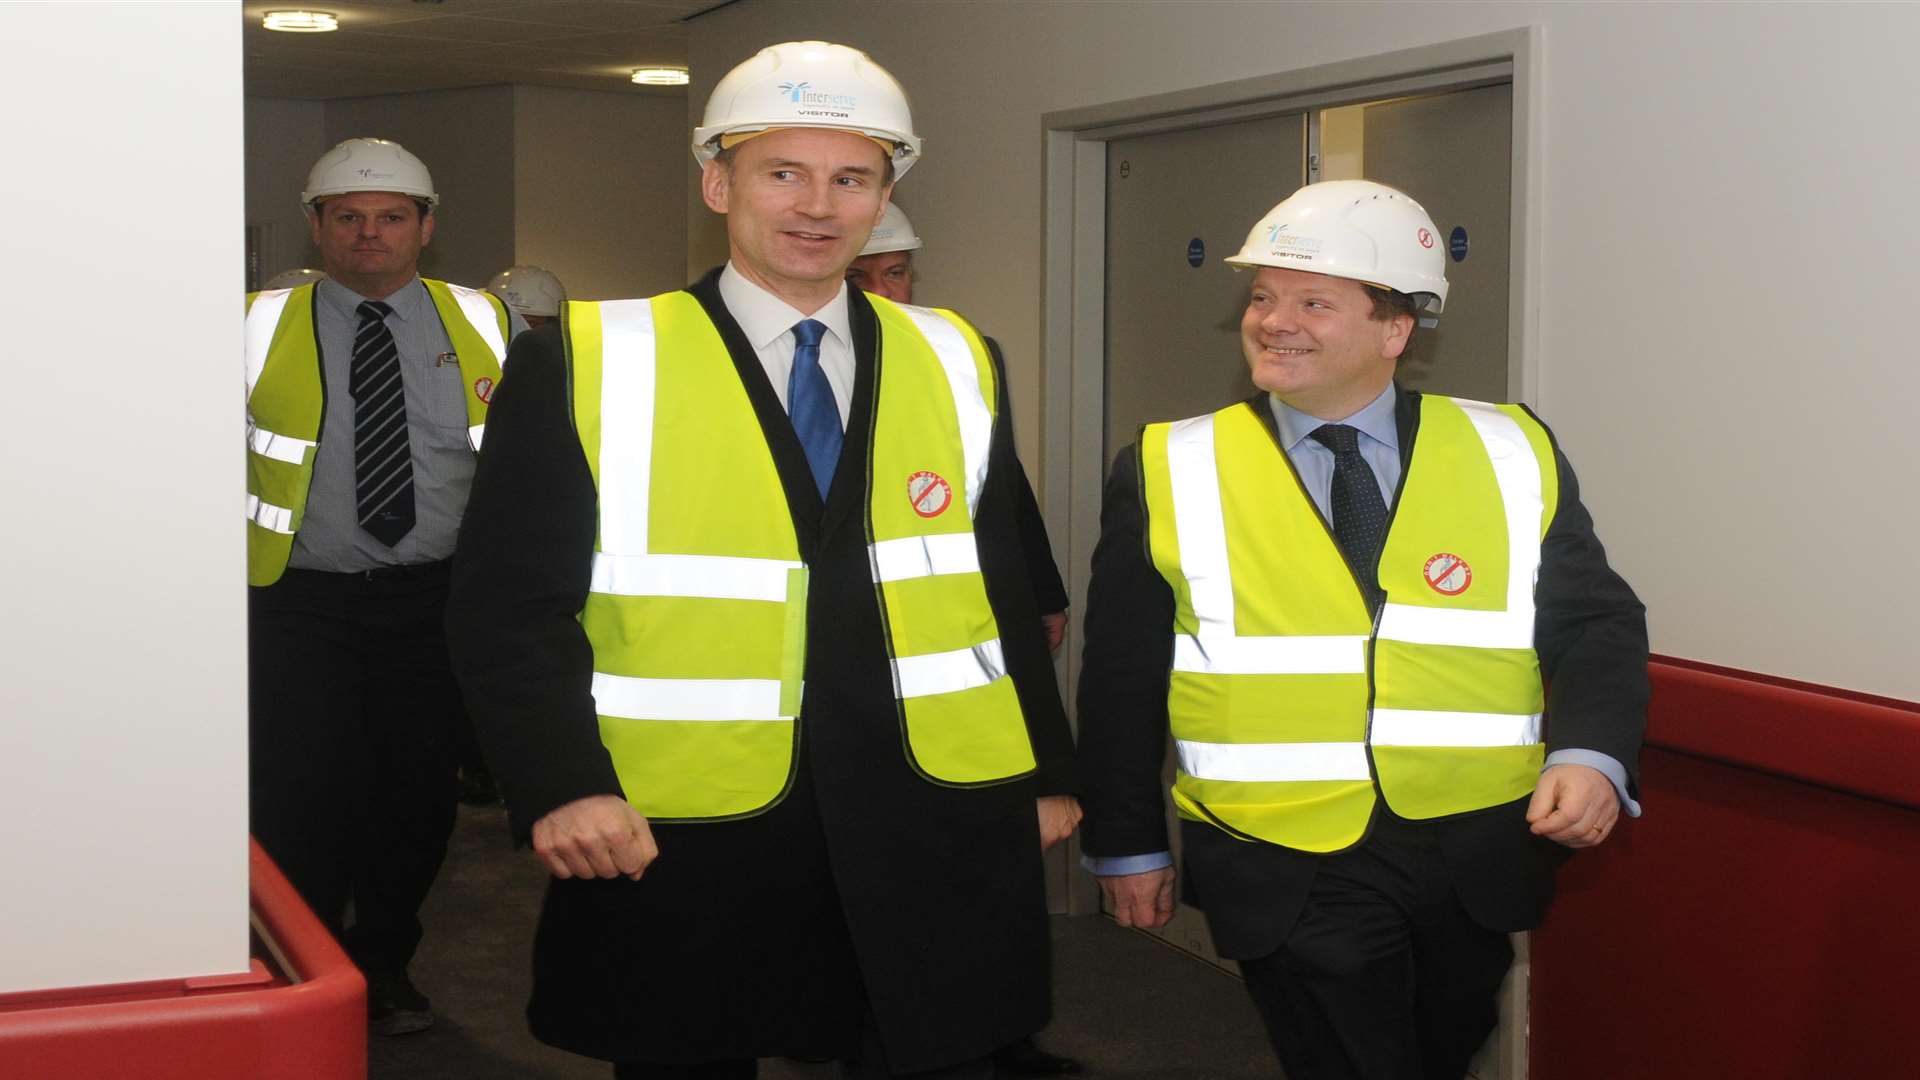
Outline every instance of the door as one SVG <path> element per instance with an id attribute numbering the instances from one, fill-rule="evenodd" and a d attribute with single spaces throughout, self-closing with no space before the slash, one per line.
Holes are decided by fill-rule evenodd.
<path id="1" fill-rule="evenodd" d="M 1239 345 L 1239 321 L 1246 302 L 1247 279 L 1221 261 L 1238 250 L 1249 229 L 1267 210 L 1298 188 L 1305 179 L 1306 116 L 1295 114 L 1112 141 L 1107 152 L 1106 346 L 1105 461 L 1136 439 L 1141 424 L 1204 414 L 1245 398 L 1253 392 Z M 1172 945 L 1220 965 L 1199 912 L 1182 907 L 1169 925 L 1156 933 Z M 1170 755 L 1163 778 L 1171 786 L 1174 772 Z M 1178 857 L 1178 830 L 1169 828 Z"/>

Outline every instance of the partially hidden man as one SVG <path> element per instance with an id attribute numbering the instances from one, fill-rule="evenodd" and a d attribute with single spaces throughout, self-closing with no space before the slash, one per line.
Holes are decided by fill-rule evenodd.
<path id="1" fill-rule="evenodd" d="M 1373 182 L 1336 180 L 1303 187 L 1256 224 L 1232 265 L 1253 271 L 1240 340 L 1258 395 L 1208 415 L 1146 426 L 1111 471 L 1090 584 L 1080 709 L 1089 862 L 1124 925 L 1162 926 L 1174 910 L 1160 771 L 1169 730 L 1179 762 L 1171 795 L 1180 820 L 1188 900 L 1204 910 L 1218 951 L 1238 961 L 1289 1080 L 1458 1080 L 1496 1022 L 1495 995 L 1512 957 L 1507 934 L 1538 925 L 1563 856 L 1604 841 L 1624 807 L 1631 815 L 1647 691 L 1644 609 L 1606 560 L 1566 458 L 1531 409 L 1407 391 L 1393 377 L 1420 320 L 1440 315 L 1448 294 L 1437 228 L 1407 194 Z"/>
<path id="2" fill-rule="evenodd" d="M 640 300 L 566 303 L 559 328 L 540 328 L 514 347 L 461 539 L 450 625 L 458 666 L 515 823 L 553 874 L 536 935 L 530 1025 L 541 1041 L 613 1063 L 617 1077 L 753 1077 L 758 1057 L 839 1058 L 843 1076 L 990 1077 L 989 1053 L 1047 1022 L 1047 939 L 1040 853 L 1077 824 L 1069 736 L 1024 564 L 1004 377 L 974 328 L 957 314 L 866 297 L 842 279 L 921 147 L 900 84 L 862 52 L 824 42 L 793 42 L 764 49 L 718 83 L 693 141 L 705 204 L 725 217 L 730 260 L 687 289 Z"/>
<path id="3" fill-rule="evenodd" d="M 325 270 L 303 284 L 249 295 L 245 332 L 250 653 L 250 799 L 253 833 L 322 920 L 337 933 L 366 976 L 371 1031 L 399 1035 L 432 1025 L 430 1002 L 411 983 L 407 968 L 423 931 L 416 915 L 442 863 L 455 816 L 455 778 L 448 742 L 461 706 L 442 631 L 451 558 L 508 340 L 525 324 L 482 292 L 418 276 L 419 260 L 435 232 L 438 197 L 426 165 L 394 141 L 359 137 L 342 142 L 316 161 L 301 199 Z"/>

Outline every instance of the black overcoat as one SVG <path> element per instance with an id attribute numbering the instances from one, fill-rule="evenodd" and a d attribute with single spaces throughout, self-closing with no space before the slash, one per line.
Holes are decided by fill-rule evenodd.
<path id="1" fill-rule="evenodd" d="M 862 292 L 848 296 L 857 368 L 841 462 L 823 508 L 800 445 L 753 351 L 719 296 L 717 271 L 690 288 L 717 326 L 763 427 L 810 571 L 806 681 L 795 773 L 789 793 L 770 811 L 738 821 L 655 825 L 661 855 L 640 881 L 553 881 L 537 929 L 530 1023 L 541 1040 L 606 1060 L 689 1062 L 739 1056 L 840 1056 L 870 1014 L 895 1070 L 922 1070 L 973 1058 L 1044 1025 L 1048 1016 L 1048 943 L 1034 798 L 1072 790 L 1072 744 L 1041 632 L 1017 522 L 1017 472 L 1004 383 L 976 525 L 982 569 L 1040 766 L 1034 775 L 970 790 L 934 784 L 908 763 L 867 552 L 868 482 L 867 450 L 874 412 L 878 322 Z M 564 338 L 546 327 L 516 339 L 492 411 L 456 558 L 449 636 L 479 734 L 522 839 L 546 812 L 577 798 L 622 790 L 598 734 L 590 688 L 591 650 L 576 617 L 587 595 L 597 510 L 592 478 L 572 426 Z"/>

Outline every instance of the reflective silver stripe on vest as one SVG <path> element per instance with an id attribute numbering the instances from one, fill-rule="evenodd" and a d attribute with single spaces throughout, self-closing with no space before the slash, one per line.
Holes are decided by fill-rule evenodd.
<path id="1" fill-rule="evenodd" d="M 1456 398 L 1451 400 L 1466 412 L 1488 453 L 1505 510 L 1509 542 L 1509 574 L 1505 611 L 1458 610 L 1389 603 L 1383 607 L 1378 634 L 1383 639 L 1425 644 L 1502 649 L 1532 649 L 1535 617 L 1534 590 L 1538 574 L 1541 542 L 1540 526 L 1544 507 L 1540 472 L 1542 465 L 1520 425 L 1508 414 L 1488 404 Z"/>
<path id="2" fill-rule="evenodd" d="M 1209 415 L 1173 423 L 1166 438 L 1169 476 L 1181 570 L 1188 582 L 1191 604 L 1199 627 L 1195 635 L 1175 635 L 1174 670 L 1208 674 L 1345 674 L 1366 672 L 1366 639 L 1365 635 L 1241 637 L 1235 633 L 1233 585 L 1229 561 L 1218 469 L 1214 455 L 1214 417 Z"/>
<path id="3" fill-rule="evenodd" d="M 249 417 L 248 424 L 248 445 L 254 453 L 276 460 L 296 465 L 304 464 L 306 451 L 317 446 L 315 442 L 277 434 L 261 428 Z"/>
<path id="4" fill-rule="evenodd" d="M 292 289 L 262 291 L 257 294 L 246 315 L 244 335 L 245 380 L 246 398 L 249 402 L 254 389 L 264 369 L 272 339 Z"/>
<path id="5" fill-rule="evenodd" d="M 801 562 L 732 557 L 681 555 L 621 555 L 598 552 L 593 559 L 590 591 L 609 595 L 691 597 L 786 602 L 790 586 L 788 570 L 801 567 Z"/>
<path id="6" fill-rule="evenodd" d="M 470 425 L 468 429 L 470 446 L 475 453 L 480 452 L 484 435 L 485 424 Z"/>
<path id="7" fill-rule="evenodd" d="M 894 666 L 898 696 L 904 699 L 954 692 L 984 686 L 1006 675 L 1005 662 L 1000 639 L 995 639 L 969 648 L 895 659 Z"/>
<path id="8" fill-rule="evenodd" d="M 951 574 L 978 573 L 980 568 L 975 537 L 970 533 L 961 533 L 897 538 L 872 544 L 870 550 L 874 583 L 894 582 L 916 578 Z"/>
<path id="9" fill-rule="evenodd" d="M 600 533 L 602 550 L 622 554 L 645 554 L 648 550 L 653 420 L 656 402 L 656 337 L 650 301 L 643 299 L 600 303 L 602 325 L 600 487 Z"/>
<path id="10" fill-rule="evenodd" d="M 500 332 L 499 315 L 484 292 L 447 282 L 447 287 L 469 323 L 493 352 L 496 364 L 504 366 L 506 354 L 506 344 Z M 475 444 L 476 450 L 479 442 L 476 438 Z"/>
<path id="11" fill-rule="evenodd" d="M 294 531 L 292 526 L 293 510 L 265 502 L 249 492 L 246 496 L 246 517 L 255 524 L 274 532 L 292 536 Z"/>
<path id="12" fill-rule="evenodd" d="M 1376 708 L 1372 712 L 1371 743 L 1382 746 L 1502 747 L 1540 744 L 1542 714 L 1506 714 Z"/>
<path id="13" fill-rule="evenodd" d="M 901 304 L 899 308 L 915 325 L 930 344 L 946 375 L 956 409 L 966 471 L 967 506 L 970 518 L 976 513 L 987 473 L 993 421 L 992 407 L 986 400 L 973 353 L 964 334 L 951 322 L 927 308 Z"/>
<path id="14" fill-rule="evenodd" d="M 1197 779 L 1240 782 L 1342 781 L 1368 781 L 1372 780 L 1365 743 L 1355 742 L 1289 743 L 1254 744 L 1197 742 L 1189 740 L 1175 740 L 1181 771 Z"/>
<path id="15" fill-rule="evenodd" d="M 780 712 L 781 686 L 780 681 L 747 679 L 722 680 L 636 678 L 594 672 L 590 686 L 598 715 L 644 720 L 769 721 L 791 719 Z"/>

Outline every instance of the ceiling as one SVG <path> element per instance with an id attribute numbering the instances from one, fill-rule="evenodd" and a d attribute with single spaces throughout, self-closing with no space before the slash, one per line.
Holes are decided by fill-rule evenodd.
<path id="1" fill-rule="evenodd" d="M 733 0 L 356 0 L 346 3 L 317 0 L 259 3 L 249 0 L 243 4 L 246 93 L 253 96 L 324 99 L 503 83 L 514 83 L 678 96 L 685 88 L 639 87 L 628 80 L 634 67 L 687 65 L 685 19 Z M 260 23 L 267 10 L 321 10 L 338 16 L 337 32 L 302 34 L 266 31 Z"/>

